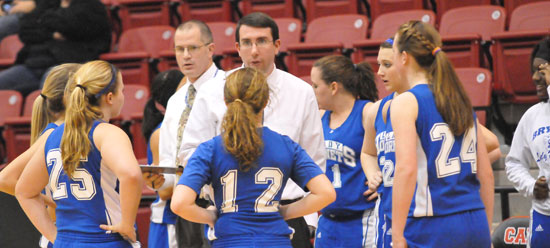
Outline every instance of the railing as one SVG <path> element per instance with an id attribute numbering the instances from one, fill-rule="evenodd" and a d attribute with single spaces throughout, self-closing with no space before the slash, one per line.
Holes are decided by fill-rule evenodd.
<path id="1" fill-rule="evenodd" d="M 496 193 L 500 194 L 501 210 L 502 221 L 510 217 L 510 213 L 509 194 L 512 193 L 516 193 L 518 192 L 514 187 L 510 186 L 495 186 L 495 193 Z"/>

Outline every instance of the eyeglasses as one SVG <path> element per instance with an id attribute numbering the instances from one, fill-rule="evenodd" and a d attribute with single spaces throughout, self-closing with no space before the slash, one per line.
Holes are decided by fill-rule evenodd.
<path id="1" fill-rule="evenodd" d="M 252 48 L 253 44 L 255 44 L 257 48 L 258 47 L 267 47 L 271 42 L 272 44 L 272 40 L 269 40 L 265 38 L 258 38 L 256 41 L 252 42 L 252 41 L 247 39 L 245 40 L 240 41 L 240 45 L 242 49 L 243 48 L 247 49 Z"/>
<path id="2" fill-rule="evenodd" d="M 174 49 L 176 53 L 184 53 L 186 49 L 187 50 L 189 54 L 193 55 L 197 53 L 199 49 L 205 46 L 207 46 L 212 43 L 207 43 L 199 46 L 193 45 L 192 45 L 184 47 L 180 46 L 176 46 Z"/>

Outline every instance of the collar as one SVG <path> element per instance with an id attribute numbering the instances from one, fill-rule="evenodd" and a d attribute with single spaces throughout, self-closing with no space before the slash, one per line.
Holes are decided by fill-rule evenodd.
<path id="1" fill-rule="evenodd" d="M 197 91 L 199 91 L 201 86 L 206 82 L 211 79 L 217 76 L 218 73 L 220 73 L 218 68 L 216 67 L 215 63 L 212 63 L 212 64 L 193 84 L 193 85 Z M 187 77 L 187 81 L 186 84 L 190 85 L 191 83 Z"/>

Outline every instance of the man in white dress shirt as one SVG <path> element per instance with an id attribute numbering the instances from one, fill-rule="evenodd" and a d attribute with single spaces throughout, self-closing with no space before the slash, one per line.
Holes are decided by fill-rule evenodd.
<path id="1" fill-rule="evenodd" d="M 167 106 L 163 122 L 160 128 L 159 153 L 159 165 L 164 166 L 175 166 L 181 164 L 176 155 L 182 143 L 182 136 L 196 95 L 207 81 L 216 78 L 222 79 L 225 73 L 217 68 L 213 62 L 212 58 L 215 47 L 211 31 L 205 23 L 195 20 L 191 20 L 180 25 L 177 29 L 174 37 L 176 58 L 179 68 L 185 76 L 183 84 L 169 100 Z M 176 234 L 179 247 L 210 247 L 204 240 L 204 225 L 189 222 L 178 217 L 176 224 Z M 153 175 L 147 181 L 148 185 L 158 190 L 171 191 L 176 181 L 176 175 Z M 162 214 L 170 210 L 169 201 L 161 201 L 152 205 L 152 216 L 151 221 L 162 218 Z"/>
<path id="2" fill-rule="evenodd" d="M 326 159 L 321 121 L 315 96 L 311 86 L 302 80 L 288 73 L 275 68 L 274 60 L 280 46 L 278 28 L 273 19 L 262 13 L 252 13 L 240 19 L 237 25 L 236 34 L 236 47 L 245 67 L 254 67 L 265 73 L 270 89 L 270 100 L 264 111 L 264 125 L 275 131 L 288 136 L 303 147 L 312 158 L 324 171 Z M 193 109 L 183 135 L 183 143 L 177 157 L 185 164 L 199 144 L 220 134 L 222 121 L 226 108 L 223 97 L 224 79 L 215 79 L 206 83 L 196 97 Z M 317 218 L 316 214 L 307 218 L 307 225 L 303 217 L 287 221 L 295 231 L 292 241 L 293 247 L 310 247 L 308 225 L 316 226 Z M 306 193 L 290 179 L 283 191 L 281 204 L 288 204 L 299 199 Z"/>

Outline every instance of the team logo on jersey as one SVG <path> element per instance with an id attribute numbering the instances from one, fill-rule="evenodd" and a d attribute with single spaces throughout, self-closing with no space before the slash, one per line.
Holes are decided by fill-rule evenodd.
<path id="1" fill-rule="evenodd" d="M 377 135 L 375 139 L 376 147 L 378 152 L 394 152 L 395 150 L 395 142 L 394 133 L 393 131 L 389 132 L 383 131 Z"/>
<path id="2" fill-rule="evenodd" d="M 537 232 L 541 232 L 544 231 L 544 230 L 540 224 L 536 227 L 535 231 Z"/>
<path id="3" fill-rule="evenodd" d="M 355 151 L 351 148 L 342 144 L 342 143 L 336 141 L 330 140 L 325 140 L 325 144 L 327 155 L 327 159 L 328 159 L 341 163 L 343 163 L 351 167 L 355 167 L 356 166 Z"/>
<path id="4" fill-rule="evenodd" d="M 532 139 L 533 140 L 540 135 L 547 133 L 550 133 L 550 126 L 545 126 L 547 127 L 541 127 L 535 131 L 534 130 Z"/>
<path id="5" fill-rule="evenodd" d="M 509 227 L 505 229 L 504 240 L 505 244 L 517 244 L 526 245 L 527 243 L 527 235 L 529 231 L 529 227 Z"/>

